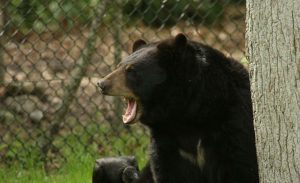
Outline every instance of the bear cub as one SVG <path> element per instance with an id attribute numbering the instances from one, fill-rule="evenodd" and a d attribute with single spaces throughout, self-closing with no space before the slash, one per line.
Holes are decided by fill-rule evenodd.
<path id="1" fill-rule="evenodd" d="M 93 170 L 92 181 L 92 183 L 134 183 L 138 180 L 139 176 L 139 173 L 136 160 L 134 156 L 124 156 L 120 157 L 109 157 L 98 159 L 96 161 L 95 166 Z"/>
<path id="2" fill-rule="evenodd" d="M 259 183 L 256 152 L 249 78 L 247 70 L 238 62 L 207 45 L 187 39 L 185 35 L 179 34 L 175 37 L 156 42 L 148 43 L 142 40 L 136 41 L 133 46 L 133 53 L 123 60 L 115 70 L 98 82 L 102 94 L 123 97 L 127 103 L 122 122 L 129 125 L 139 121 L 148 127 L 151 135 L 150 156 L 150 161 L 142 172 L 137 182 L 174 183 Z"/>

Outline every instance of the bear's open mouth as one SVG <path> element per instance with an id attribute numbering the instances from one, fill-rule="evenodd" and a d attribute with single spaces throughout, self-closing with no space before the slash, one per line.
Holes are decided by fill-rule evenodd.
<path id="1" fill-rule="evenodd" d="M 123 123 L 128 124 L 133 122 L 136 117 L 137 113 L 137 101 L 135 99 L 131 98 L 125 98 L 125 102 L 127 103 L 127 106 L 125 110 L 125 114 L 122 115 Z"/>

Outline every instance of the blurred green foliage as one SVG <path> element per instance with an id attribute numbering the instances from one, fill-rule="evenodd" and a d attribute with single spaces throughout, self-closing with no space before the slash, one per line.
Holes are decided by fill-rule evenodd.
<path id="1" fill-rule="evenodd" d="M 222 13 L 222 5 L 218 1 L 202 0 L 177 0 L 171 1 L 165 0 L 161 1 L 155 0 L 151 1 L 147 0 L 130 0 L 124 7 L 123 12 L 129 17 L 137 19 L 141 17 L 142 21 L 146 24 L 151 26 L 172 25 L 176 24 L 179 20 L 187 20 L 202 23 L 210 24 L 214 22 Z"/>
<path id="2" fill-rule="evenodd" d="M 240 4 L 245 3 L 245 0 L 163 0 L 121 0 L 109 3 L 108 12 L 105 16 L 107 24 L 112 23 L 115 16 L 114 13 L 123 13 L 123 20 L 127 23 L 133 23 L 137 21 L 141 21 L 147 25 L 153 26 L 172 25 L 182 20 L 192 21 L 197 23 L 212 24 L 223 15 L 223 7 L 229 3 Z M 94 8 L 99 0 L 18 0 L 11 0 L 3 6 L 7 8 L 6 10 L 9 17 L 9 26 L 22 31 L 22 32 L 32 30 L 40 32 L 46 29 L 55 30 L 60 27 L 64 28 L 64 30 L 68 30 L 68 28 L 72 28 L 77 25 L 90 25 L 91 22 L 94 15 Z"/>
<path id="3" fill-rule="evenodd" d="M 11 0 L 6 6 L 7 10 L 7 14 L 9 17 L 10 22 L 10 27 L 18 28 L 22 30 L 22 31 L 32 29 L 35 31 L 42 31 L 46 29 L 55 29 L 59 27 L 68 28 L 72 27 L 77 24 L 86 24 L 91 22 L 94 14 L 94 8 L 96 1 L 94 0 L 48 0 L 44 1 L 40 0 Z"/>

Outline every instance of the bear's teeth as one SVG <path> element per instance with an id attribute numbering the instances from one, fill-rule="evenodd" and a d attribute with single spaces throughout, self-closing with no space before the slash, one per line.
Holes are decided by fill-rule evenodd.
<path id="1" fill-rule="evenodd" d="M 123 121 L 125 124 L 128 123 L 132 122 L 134 119 L 136 115 L 137 104 L 135 100 L 133 99 L 127 99 L 127 107 L 124 115 L 122 115 Z"/>

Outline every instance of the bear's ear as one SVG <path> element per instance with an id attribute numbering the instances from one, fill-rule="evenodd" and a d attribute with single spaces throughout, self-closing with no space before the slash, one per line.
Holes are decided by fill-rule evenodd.
<path id="1" fill-rule="evenodd" d="M 142 48 L 140 47 L 146 44 L 146 42 L 144 40 L 140 39 L 138 40 L 133 43 L 132 52 L 134 52 L 139 49 Z"/>
<path id="2" fill-rule="evenodd" d="M 137 166 L 137 164 L 136 160 L 134 156 L 126 156 L 126 159 L 129 165 L 133 166 Z"/>
<path id="3" fill-rule="evenodd" d="M 157 48 L 160 50 L 166 51 L 171 49 L 179 49 L 179 50 L 184 47 L 185 47 L 187 43 L 187 39 L 185 35 L 181 33 L 178 34 L 174 37 L 176 38 L 170 39 L 163 41 L 157 45 Z"/>
<path id="4" fill-rule="evenodd" d="M 175 42 L 176 46 L 185 46 L 187 42 L 187 38 L 186 37 L 183 33 L 178 33 L 180 34 L 177 34 L 175 38 Z"/>

